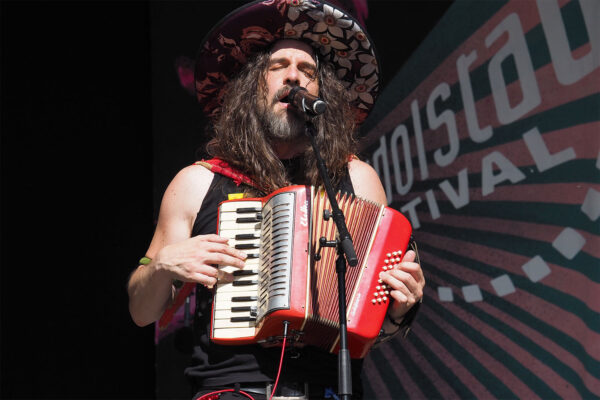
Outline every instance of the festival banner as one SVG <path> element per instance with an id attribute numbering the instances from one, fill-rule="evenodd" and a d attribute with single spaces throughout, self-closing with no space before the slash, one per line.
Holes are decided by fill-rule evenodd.
<path id="1" fill-rule="evenodd" d="M 403 212 L 411 221 L 427 283 L 424 302 L 408 337 L 397 338 L 374 349 L 366 359 L 364 379 L 367 398 L 387 399 L 412 398 L 598 398 L 600 394 L 600 30 L 600 2 L 595 0 L 459 1 L 454 2 L 432 32 L 382 92 L 373 111 L 361 129 L 363 158 L 375 168 L 385 186 L 390 206 Z"/>

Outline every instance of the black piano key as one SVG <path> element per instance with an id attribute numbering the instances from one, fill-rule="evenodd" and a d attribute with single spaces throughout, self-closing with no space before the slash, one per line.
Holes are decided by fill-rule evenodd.
<path id="1" fill-rule="evenodd" d="M 247 259 L 257 259 L 259 258 L 259 254 L 253 253 L 249 254 L 247 254 Z"/>
<path id="2" fill-rule="evenodd" d="M 231 300 L 233 302 L 243 302 L 254 301 L 258 301 L 258 297 L 256 296 L 235 296 L 237 297 L 232 297 Z"/>
<path id="3" fill-rule="evenodd" d="M 230 320 L 232 322 L 249 322 L 256 321 L 256 317 L 248 316 L 242 316 L 244 317 L 239 316 L 241 317 L 231 317 Z"/>
<path id="4" fill-rule="evenodd" d="M 260 244 L 258 243 L 241 243 L 234 245 L 235 249 L 245 249 L 243 250 L 250 249 L 258 249 L 260 248 Z"/>
<path id="5" fill-rule="evenodd" d="M 256 223 L 261 221 L 262 220 L 262 216 L 259 214 L 258 214 L 254 217 L 244 217 L 238 218 L 236 219 L 236 223 Z"/>
<path id="6" fill-rule="evenodd" d="M 251 207 L 243 208 L 243 207 L 235 210 L 235 212 L 239 214 L 246 213 L 254 213 L 261 212 L 261 208 Z"/>
<path id="7" fill-rule="evenodd" d="M 238 281 L 233 281 L 232 284 L 234 286 L 246 286 L 257 285 L 259 281 L 255 280 L 236 280 Z"/>
<path id="8" fill-rule="evenodd" d="M 233 312 L 251 312 L 253 307 L 249 306 L 245 306 L 247 307 L 232 307 L 231 310 Z"/>
<path id="9" fill-rule="evenodd" d="M 260 235 L 258 234 L 237 234 L 239 235 L 235 235 L 235 240 L 243 240 L 256 239 L 260 239 Z"/>
<path id="10" fill-rule="evenodd" d="M 235 276 L 242 276 L 257 275 L 258 273 L 258 271 L 256 270 L 251 269 L 247 270 L 237 270 L 232 273 L 234 277 Z"/>

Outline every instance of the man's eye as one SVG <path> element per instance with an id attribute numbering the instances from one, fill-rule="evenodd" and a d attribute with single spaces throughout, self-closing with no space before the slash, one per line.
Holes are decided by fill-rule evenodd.
<path id="1" fill-rule="evenodd" d="M 312 80 L 316 78 L 316 71 L 309 70 L 305 70 L 304 73 L 308 78 Z"/>

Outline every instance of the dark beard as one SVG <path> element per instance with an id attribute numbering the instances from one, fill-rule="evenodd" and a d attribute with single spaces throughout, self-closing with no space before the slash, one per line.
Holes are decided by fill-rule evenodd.
<path id="1" fill-rule="evenodd" d="M 297 112 L 293 109 L 289 108 L 277 113 L 273 111 L 274 105 L 278 103 L 281 95 L 285 90 L 290 91 L 289 87 L 284 87 L 279 90 L 271 101 L 268 107 L 259 106 L 259 117 L 262 125 L 265 130 L 266 137 L 273 140 L 289 142 L 303 135 L 305 130 L 305 121 L 304 116 Z"/>

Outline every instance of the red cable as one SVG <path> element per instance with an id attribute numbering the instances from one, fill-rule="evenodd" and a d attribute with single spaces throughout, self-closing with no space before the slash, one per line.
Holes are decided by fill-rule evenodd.
<path id="1" fill-rule="evenodd" d="M 285 349 L 287 334 L 285 334 L 283 340 L 282 350 L 281 354 L 280 363 L 279 367 L 278 372 L 273 390 L 270 396 L 269 400 L 272 400 L 272 398 L 276 390 L 281 371 Z"/>
<path id="2" fill-rule="evenodd" d="M 205 394 L 195 400 L 217 400 L 220 398 L 220 394 L 226 392 L 233 392 L 236 390 L 234 389 L 223 389 L 225 390 L 221 390 L 212 392 Z M 239 393 L 243 394 L 244 395 L 248 398 L 252 400 L 255 400 L 251 395 L 246 392 L 240 390 Z"/>

